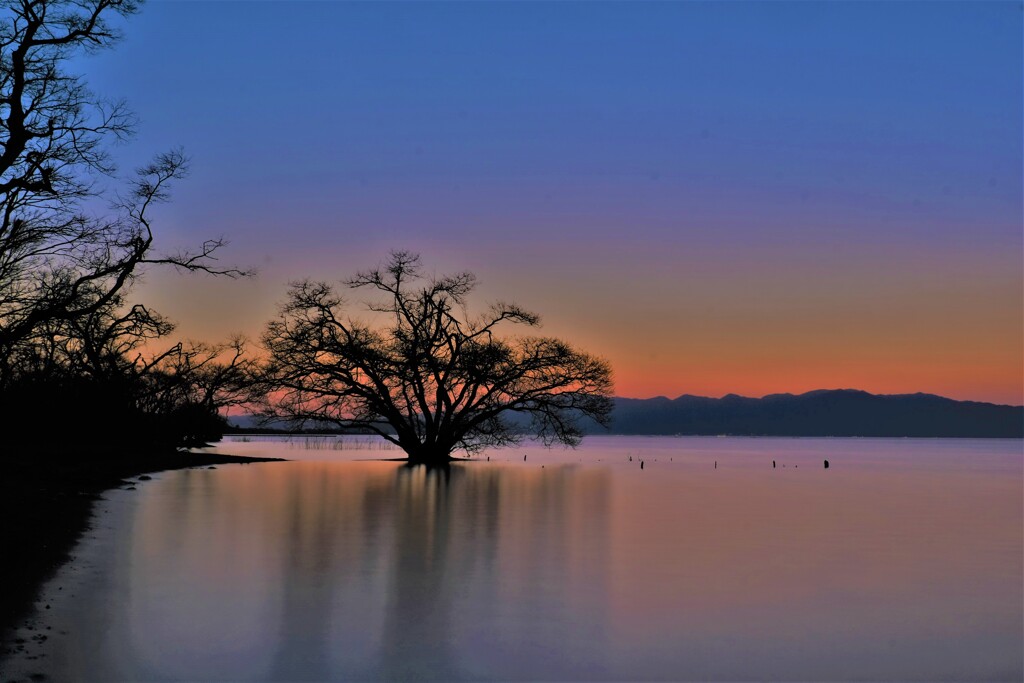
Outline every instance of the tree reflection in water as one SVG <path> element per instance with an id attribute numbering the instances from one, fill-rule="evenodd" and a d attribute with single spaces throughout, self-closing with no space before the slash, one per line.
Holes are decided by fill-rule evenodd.
<path id="1" fill-rule="evenodd" d="M 45 592 L 45 619 L 20 635 L 28 641 L 49 627 L 54 636 L 1 663 L 8 678 L 24 679 L 38 672 L 53 680 L 372 680 L 402 678 L 596 680 L 730 679 L 823 680 L 840 671 L 863 680 L 958 677 L 967 680 L 1021 679 L 1021 467 L 1018 444 L 1010 442 L 608 439 L 578 455 L 512 453 L 506 462 L 452 464 L 446 471 L 411 468 L 380 460 L 298 461 L 165 473 L 131 491 L 114 491 L 99 508 L 96 530 L 77 548 L 75 565 L 62 570 Z M 649 465 L 642 473 L 625 451 L 647 453 Z M 773 458 L 801 467 L 770 469 Z M 822 457 L 842 466 L 822 470 Z"/>
<path id="2" fill-rule="evenodd" d="M 603 472 L 583 472 L 571 466 L 538 470 L 455 464 L 446 467 L 398 466 L 394 470 L 339 468 L 315 476 L 288 477 L 283 489 L 280 559 L 282 563 L 280 619 L 271 678 L 316 681 L 343 673 L 363 678 L 406 679 L 412 677 L 448 680 L 558 670 L 570 642 L 586 643 L 587 652 L 599 651 L 602 619 L 597 613 L 583 618 L 573 612 L 592 610 L 594 605 L 572 605 L 573 581 L 583 580 L 588 593 L 602 591 L 606 534 L 598 530 L 608 494 Z M 570 565 L 587 555 L 585 575 Z M 583 669 L 595 673 L 601 668 L 591 661 Z M 578 656 L 571 672 L 578 677 L 581 664 Z M 591 531 L 578 534 L 581 519 Z"/>

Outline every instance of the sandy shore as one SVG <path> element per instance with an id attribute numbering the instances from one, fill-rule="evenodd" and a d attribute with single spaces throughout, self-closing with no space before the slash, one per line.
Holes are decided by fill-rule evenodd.
<path id="1" fill-rule="evenodd" d="M 78 540 L 94 522 L 95 504 L 104 491 L 117 488 L 132 490 L 134 482 L 128 480 L 160 471 L 196 467 L 211 467 L 221 464 L 245 464 L 273 459 L 191 453 L 165 453 L 152 455 L 114 456 L 73 460 L 32 454 L 5 458 L 3 476 L 0 480 L 0 513 L 4 522 L 0 529 L 0 548 L 4 548 L 6 577 L 0 599 L 0 656 L 25 648 L 15 635 L 16 628 L 30 618 L 36 609 L 45 609 L 45 605 L 37 604 L 41 588 L 70 557 L 70 553 Z"/>

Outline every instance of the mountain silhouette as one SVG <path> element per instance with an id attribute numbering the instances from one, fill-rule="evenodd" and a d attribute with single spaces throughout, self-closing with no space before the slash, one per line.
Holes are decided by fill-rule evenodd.
<path id="1" fill-rule="evenodd" d="M 815 436 L 1024 438 L 1024 407 L 955 400 L 931 394 L 877 395 L 854 389 L 813 390 L 799 395 L 783 393 L 754 398 L 731 394 L 716 399 L 685 394 L 674 399 L 661 396 L 647 399 L 615 398 L 611 429 L 607 430 L 591 422 L 584 425 L 585 432 L 592 434 L 652 435 Z M 228 417 L 234 431 L 248 431 L 260 426 L 255 417 L 244 415 Z M 284 422 L 273 422 L 263 427 L 286 431 L 290 426 Z M 310 430 L 334 431 L 334 426 L 309 424 Z M 510 415 L 512 421 L 522 420 L 525 431 L 527 418 Z"/>
<path id="2" fill-rule="evenodd" d="M 955 400 L 930 394 L 878 395 L 853 389 L 814 390 L 798 395 L 786 393 L 753 398 L 730 394 L 718 399 L 684 394 L 674 399 L 659 397 L 648 399 L 616 398 L 611 430 L 612 434 L 653 435 L 847 436 L 910 437 L 988 437 L 1021 438 L 1024 434 L 1024 407 Z"/>

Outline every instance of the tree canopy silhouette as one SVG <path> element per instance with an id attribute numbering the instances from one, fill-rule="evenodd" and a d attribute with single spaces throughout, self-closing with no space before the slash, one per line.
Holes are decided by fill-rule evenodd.
<path id="1" fill-rule="evenodd" d="M 78 53 L 108 48 L 120 38 L 110 19 L 134 14 L 139 4 L 133 0 L 5 0 L 0 3 L 0 259 L 0 351 L 7 351 L 53 321 L 69 321 L 87 316 L 112 303 L 117 304 L 143 264 L 166 264 L 189 270 L 241 276 L 242 271 L 217 268 L 213 254 L 224 244 L 220 239 L 209 240 L 194 250 L 171 254 L 154 254 L 154 234 L 150 214 L 152 205 L 167 198 L 168 184 L 184 175 L 187 160 L 179 150 L 158 155 L 153 163 L 141 169 L 124 192 L 114 193 L 100 181 L 116 174 L 105 145 L 132 136 L 135 118 L 122 102 L 107 100 L 93 93 L 79 75 L 67 72 L 63 66 Z M 87 213 L 85 206 L 106 194 L 115 198 L 107 215 Z"/>
<path id="2" fill-rule="evenodd" d="M 247 273 L 217 266 L 215 253 L 225 243 L 220 239 L 207 240 L 195 249 L 172 253 L 157 252 L 152 206 L 167 199 L 170 185 L 185 174 L 187 161 L 180 149 L 160 154 L 125 183 L 119 184 L 107 145 L 131 137 L 135 119 L 123 102 L 107 100 L 91 91 L 82 77 L 66 68 L 80 54 L 109 48 L 120 38 L 115 24 L 138 9 L 137 0 L 0 0 L 0 412 L 13 424 L 32 424 L 44 410 L 66 427 L 50 439 L 73 441 L 79 449 L 90 443 L 105 449 L 118 437 L 174 447 L 218 436 L 221 423 L 216 407 L 233 401 L 248 363 L 240 354 L 241 342 L 218 346 L 176 344 L 162 352 L 142 348 L 174 327 L 155 312 L 126 300 L 132 284 L 147 265 L 169 265 L 183 270 L 235 276 Z M 68 450 L 58 442 L 55 453 Z"/>
<path id="3" fill-rule="evenodd" d="M 344 301 L 328 283 L 308 281 L 294 284 L 278 318 L 268 325 L 263 341 L 269 355 L 261 388 L 264 417 L 286 418 L 294 424 L 328 424 L 373 432 L 403 449 L 413 463 L 446 463 L 457 448 L 472 452 L 485 447 L 515 444 L 528 433 L 550 443 L 577 444 L 581 437 L 580 419 L 588 418 L 607 426 L 611 410 L 612 374 L 606 361 L 574 349 L 566 343 L 549 337 L 498 337 L 499 328 L 509 325 L 539 326 L 539 317 L 513 304 L 496 303 L 480 316 L 467 313 L 467 298 L 477 282 L 469 272 L 425 279 L 418 255 L 394 251 L 384 266 L 357 275 L 345 283 L 350 289 L 371 291 L 378 297 L 367 304 L 376 326 L 343 316 Z"/>

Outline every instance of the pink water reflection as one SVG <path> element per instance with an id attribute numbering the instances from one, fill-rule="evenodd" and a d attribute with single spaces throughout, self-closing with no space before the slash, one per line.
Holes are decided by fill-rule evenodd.
<path id="1" fill-rule="evenodd" d="M 553 679 L 558 680 L 1020 680 L 1022 673 L 1022 468 L 1019 441 L 668 439 L 590 439 L 580 451 L 548 451 L 533 447 L 491 453 L 492 459 L 432 472 L 374 460 L 390 452 L 256 440 L 220 446 L 226 451 L 304 457 L 302 461 L 167 473 L 131 492 L 116 492 L 108 503 L 110 523 L 81 549 L 89 569 L 61 578 L 75 594 L 55 597 L 50 621 L 69 636 L 48 646 L 45 667 L 56 679 L 153 680 Z"/>

